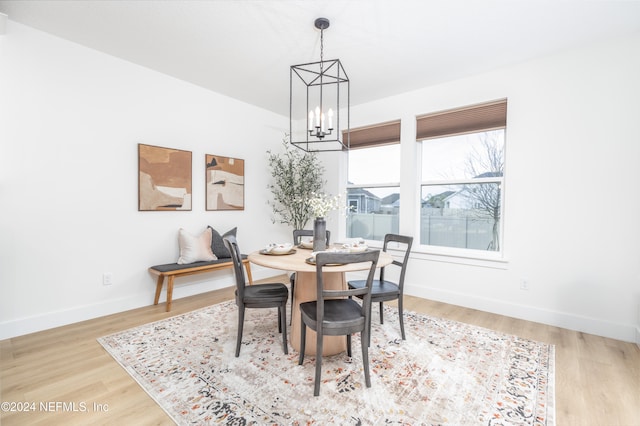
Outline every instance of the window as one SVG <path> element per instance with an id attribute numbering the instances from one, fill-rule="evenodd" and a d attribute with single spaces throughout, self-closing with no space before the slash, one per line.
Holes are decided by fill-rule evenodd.
<path id="1" fill-rule="evenodd" d="M 383 240 L 386 233 L 398 233 L 399 228 L 400 188 L 400 121 L 394 121 L 364 128 L 352 129 L 350 133 L 350 149 L 348 155 L 347 205 L 352 207 L 346 217 L 346 237 L 351 238 L 362 238 L 368 240 Z"/>
<path id="2" fill-rule="evenodd" d="M 425 245 L 500 252 L 501 248 L 502 201 L 504 180 L 504 161 L 506 114 L 506 100 L 419 117 L 417 123 L 417 139 L 421 144 L 420 244 Z"/>

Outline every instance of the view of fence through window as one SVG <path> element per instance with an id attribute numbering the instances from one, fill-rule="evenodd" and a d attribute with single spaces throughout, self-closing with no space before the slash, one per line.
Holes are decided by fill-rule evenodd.
<path id="1" fill-rule="evenodd" d="M 492 251 L 500 251 L 501 192 L 504 169 L 504 129 L 426 140 L 422 142 L 422 171 L 420 229 L 420 243 L 426 245 L 453 247 Z"/>
<path id="2" fill-rule="evenodd" d="M 346 237 L 351 238 L 362 238 L 370 240 L 383 240 L 386 233 L 399 233 L 399 215 L 400 201 L 399 196 L 400 166 L 400 144 L 382 146 L 349 150 L 349 168 L 347 198 L 347 204 L 351 208 L 347 215 L 347 223 Z"/>
<path id="3" fill-rule="evenodd" d="M 356 237 L 373 240 L 383 240 L 386 233 L 398 233 L 399 229 L 399 187 L 388 187 L 384 188 L 352 188 L 347 190 L 348 200 L 348 204 L 352 210 L 347 214 L 347 237 L 353 238 Z"/>
<path id="4" fill-rule="evenodd" d="M 421 245 L 426 245 L 492 251 L 500 251 L 501 198 L 504 168 L 504 129 L 426 140 L 422 142 L 419 240 Z M 400 167 L 400 145 L 393 145 L 353 150 L 349 151 L 349 183 L 347 193 L 347 202 L 351 209 L 347 216 L 347 237 L 375 240 L 383 240 L 386 233 L 399 233 L 400 193 L 399 189 Z"/>

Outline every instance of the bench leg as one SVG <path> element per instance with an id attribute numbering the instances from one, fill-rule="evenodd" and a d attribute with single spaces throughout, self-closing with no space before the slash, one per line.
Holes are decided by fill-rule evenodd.
<path id="1" fill-rule="evenodd" d="M 166 308 L 166 312 L 170 312 L 171 308 L 172 301 L 172 297 L 174 282 L 174 276 L 169 276 L 168 278 L 167 297 Z"/>
<path id="2" fill-rule="evenodd" d="M 247 279 L 248 279 L 250 285 L 253 284 L 252 275 L 251 273 L 250 262 L 245 262 L 245 267 L 247 275 Z"/>
<path id="3" fill-rule="evenodd" d="M 164 277 L 163 275 L 159 275 L 157 281 L 156 290 L 155 294 L 154 305 L 158 305 L 161 292 L 163 285 Z"/>

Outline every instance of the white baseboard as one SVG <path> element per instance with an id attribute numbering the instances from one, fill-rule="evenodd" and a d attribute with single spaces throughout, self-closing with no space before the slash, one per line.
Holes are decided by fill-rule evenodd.
<path id="1" fill-rule="evenodd" d="M 0 323 L 0 340 L 7 339 L 83 321 L 151 305 L 153 301 L 156 286 L 151 282 L 149 293 L 133 295 L 127 297 L 109 300 L 93 304 L 89 304 L 56 311 L 52 311 L 28 317 L 10 320 Z M 176 282 L 173 294 L 173 301 L 186 297 L 234 285 L 233 275 L 222 277 L 216 277 L 193 283 L 189 282 Z M 255 281 L 277 275 L 277 271 L 263 268 L 252 268 L 252 276 Z M 160 297 L 160 304 L 164 304 L 166 300 L 166 284 Z"/>
<path id="2" fill-rule="evenodd" d="M 437 301 L 520 319 L 559 327 L 638 344 L 640 347 L 640 328 L 630 324 L 616 323 L 568 313 L 529 306 L 510 303 L 502 300 L 473 296 L 465 294 L 450 292 L 438 289 L 415 286 L 405 283 L 405 294 L 411 295 Z"/>
<path id="3" fill-rule="evenodd" d="M 435 289 L 414 286 L 407 284 L 405 288 L 406 294 L 508 316 L 602 336 L 624 341 L 635 343 L 640 347 L 640 326 L 628 325 L 603 321 L 597 319 L 527 306 L 508 303 L 500 300 L 472 296 Z M 153 300 L 153 286 L 148 294 L 138 295 L 91 304 L 58 311 L 53 311 L 29 317 L 11 320 L 0 323 L 0 340 L 6 339 L 53 328 L 150 305 Z M 174 300 L 234 285 L 229 277 L 222 279 L 210 280 L 193 284 L 186 283 L 176 285 L 173 296 Z M 255 281 L 279 275 L 275 270 L 258 267 L 252 268 L 252 275 Z M 160 303 L 166 302 L 166 290 L 160 296 Z"/>
<path id="4" fill-rule="evenodd" d="M 149 296 L 144 296 L 130 297 L 110 300 L 98 303 L 85 305 L 68 309 L 53 311 L 31 316 L 7 321 L 0 323 L 0 340 L 11 338 L 58 327 L 95 318 L 129 310 L 148 305 L 153 301 L 153 295 Z"/>

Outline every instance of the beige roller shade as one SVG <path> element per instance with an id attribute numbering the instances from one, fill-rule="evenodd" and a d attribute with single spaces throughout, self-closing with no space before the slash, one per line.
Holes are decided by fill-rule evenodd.
<path id="1" fill-rule="evenodd" d="M 507 100 L 503 99 L 498 101 L 438 112 L 417 117 L 416 136 L 416 140 L 420 140 L 471 133 L 486 130 L 492 130 L 506 127 Z"/>
<path id="2" fill-rule="evenodd" d="M 388 122 L 352 129 L 351 128 L 349 133 L 350 137 L 350 149 L 353 149 L 400 143 L 400 120 Z M 343 141 L 347 141 L 347 136 L 346 132 L 343 132 Z"/>

